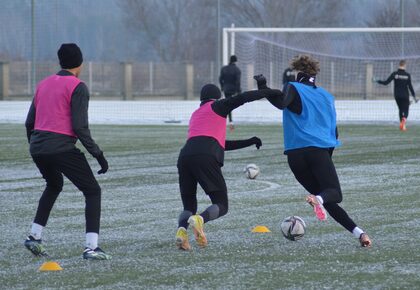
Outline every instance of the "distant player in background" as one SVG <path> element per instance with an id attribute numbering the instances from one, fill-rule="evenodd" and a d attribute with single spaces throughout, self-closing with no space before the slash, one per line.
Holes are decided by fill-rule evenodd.
<path id="1" fill-rule="evenodd" d="M 280 94 L 280 90 L 261 90 L 245 92 L 229 98 L 221 99 L 221 91 L 214 84 L 207 84 L 202 88 L 200 97 L 201 103 L 199 108 L 193 112 L 189 123 L 188 138 L 186 143 L 180 152 L 177 165 L 179 176 L 179 181 L 183 210 L 179 217 L 176 238 L 176 244 L 179 249 L 190 250 L 190 246 L 187 231 L 189 225 L 191 225 L 198 245 L 203 248 L 208 244 L 203 229 L 204 224 L 225 215 L 228 211 L 228 200 L 226 184 L 221 169 L 224 162 L 224 152 L 243 148 L 254 145 L 259 149 L 262 145 L 261 139 L 254 137 L 246 140 L 226 141 L 226 118 L 231 111 L 246 103 L 261 99 L 266 96 Z M 212 203 L 206 210 L 197 215 L 197 184 L 199 184 L 210 198 Z"/>
<path id="2" fill-rule="evenodd" d="M 49 76 L 38 84 L 25 124 L 32 158 L 46 182 L 46 187 L 40 199 L 37 211 L 28 237 L 24 243 L 25 247 L 36 256 L 48 256 L 41 239 L 43 229 L 46 225 L 52 208 L 63 187 L 63 174 L 83 193 L 85 199 L 86 237 L 86 247 L 83 253 L 83 258 L 91 260 L 107 260 L 112 258 L 98 247 L 98 240 L 100 224 L 101 202 L 101 188 L 95 178 L 84 154 L 75 145 L 78 139 L 92 156 L 96 158 L 101 167 L 97 174 L 107 173 L 108 163 L 100 149 L 91 136 L 88 124 L 88 110 L 89 94 L 87 86 L 78 79 L 81 72 L 83 59 L 81 50 L 75 43 L 68 44 L 62 44 L 58 52 L 61 69 L 57 74 Z"/>
<path id="3" fill-rule="evenodd" d="M 291 68 L 289 67 L 287 67 L 284 71 L 282 80 L 283 90 L 285 90 L 287 83 L 296 81 L 295 80 L 295 74 Z"/>
<path id="4" fill-rule="evenodd" d="M 230 63 L 222 68 L 220 73 L 219 80 L 220 85 L 223 92 L 224 92 L 225 98 L 229 98 L 241 92 L 241 70 L 236 66 L 237 58 L 234 54 L 230 58 Z M 228 118 L 229 116 L 229 127 L 231 131 L 235 130 L 232 118 L 232 113 L 229 113 Z"/>
<path id="5" fill-rule="evenodd" d="M 411 78 L 410 74 L 406 72 L 406 61 L 402 59 L 399 63 L 399 67 L 397 71 L 393 72 L 385 81 L 381 80 L 373 80 L 376 82 L 383 85 L 388 85 L 392 81 L 394 81 L 394 97 L 397 104 L 399 110 L 400 130 L 406 131 L 406 122 L 408 117 L 409 111 L 410 102 L 409 97 L 409 89 L 416 103 L 417 101 L 413 87 L 411 82 Z"/>
<path id="6" fill-rule="evenodd" d="M 338 205 L 342 200 L 342 194 L 340 184 L 332 158 L 333 149 L 339 145 L 336 123 L 336 114 L 333 96 L 322 88 L 315 85 L 316 76 L 319 71 L 319 63 L 308 55 L 297 56 L 292 60 L 291 67 L 297 74 L 296 82 L 292 82 L 287 85 L 285 92 L 278 97 L 270 96 L 266 98 L 276 107 L 283 110 L 284 146 L 289 166 L 298 182 L 310 193 L 305 199 L 313 208 L 318 220 L 325 220 L 327 216 L 325 210 L 340 224 L 357 238 L 358 238 L 362 247 L 370 247 L 372 243 L 367 234 L 355 224 L 345 211 Z M 265 77 L 257 79 L 259 89 L 267 89 Z"/>

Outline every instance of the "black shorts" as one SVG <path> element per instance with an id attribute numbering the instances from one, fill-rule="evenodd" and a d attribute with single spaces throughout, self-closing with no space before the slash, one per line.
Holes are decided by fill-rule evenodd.
<path id="1" fill-rule="evenodd" d="M 219 162 L 217 162 L 216 158 L 210 155 L 184 155 L 179 157 L 177 166 L 179 175 L 179 182 L 181 194 L 195 194 L 197 190 L 197 182 L 207 194 L 212 192 L 221 191 L 226 192 L 227 190 L 225 181 L 221 170 L 221 166 Z"/>

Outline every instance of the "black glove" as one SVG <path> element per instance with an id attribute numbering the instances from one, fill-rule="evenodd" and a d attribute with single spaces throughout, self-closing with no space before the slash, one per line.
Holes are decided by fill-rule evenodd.
<path id="1" fill-rule="evenodd" d="M 102 152 L 97 158 L 96 158 L 98 162 L 101 167 L 101 169 L 96 173 L 100 174 L 103 174 L 107 172 L 108 170 L 108 163 L 103 154 Z"/>
<path id="2" fill-rule="evenodd" d="M 258 150 L 262 145 L 262 142 L 260 138 L 256 137 L 252 137 L 251 140 Z"/>
<path id="3" fill-rule="evenodd" d="M 257 81 L 257 85 L 259 90 L 263 89 L 267 89 L 268 88 L 267 86 L 267 82 L 265 77 L 263 76 L 265 75 L 260 74 L 259 75 L 255 75 L 253 78 Z"/>

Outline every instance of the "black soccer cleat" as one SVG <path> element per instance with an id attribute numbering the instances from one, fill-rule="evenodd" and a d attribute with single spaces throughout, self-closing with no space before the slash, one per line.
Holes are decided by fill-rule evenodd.
<path id="1" fill-rule="evenodd" d="M 34 256 L 41 257 L 47 257 L 49 256 L 43 244 L 41 239 L 36 239 L 31 235 L 29 235 L 26 240 L 25 239 L 24 245 Z"/>
<path id="2" fill-rule="evenodd" d="M 83 258 L 87 260 L 111 260 L 111 255 L 107 254 L 101 249 L 98 247 L 95 249 L 85 248 L 84 252 L 83 253 Z"/>

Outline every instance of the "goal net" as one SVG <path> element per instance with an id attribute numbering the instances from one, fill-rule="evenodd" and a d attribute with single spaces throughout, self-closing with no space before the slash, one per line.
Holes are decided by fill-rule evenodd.
<path id="1" fill-rule="evenodd" d="M 394 71 L 398 68 L 399 61 L 403 59 L 407 60 L 407 71 L 411 74 L 413 85 L 417 92 L 420 88 L 420 28 L 257 28 L 224 28 L 223 33 L 223 61 L 226 65 L 230 55 L 235 54 L 238 58 L 238 64 L 242 71 L 242 90 L 254 89 L 255 85 L 252 79 L 252 75 L 263 73 L 266 77 L 271 87 L 282 88 L 282 76 L 290 61 L 297 54 L 310 54 L 320 61 L 321 70 L 317 78 L 317 84 L 330 91 L 337 99 L 354 100 L 362 100 L 393 99 L 393 84 L 386 86 L 379 85 L 372 82 L 373 78 L 384 80 Z"/>

